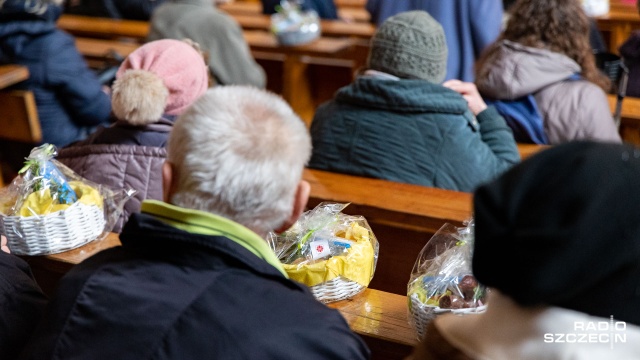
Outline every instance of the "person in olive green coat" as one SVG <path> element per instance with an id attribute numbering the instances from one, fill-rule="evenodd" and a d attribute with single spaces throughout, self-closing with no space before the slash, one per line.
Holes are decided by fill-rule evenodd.
<path id="1" fill-rule="evenodd" d="M 493 107 L 487 107 L 473 84 L 452 80 L 440 85 L 446 74 L 447 48 L 444 33 L 440 24 L 424 11 L 411 11 L 388 18 L 373 37 L 366 71 L 351 84 L 339 90 L 334 99 L 321 106 L 316 113 L 311 126 L 313 152 L 309 166 L 317 169 L 461 191 L 471 191 L 481 183 L 491 180 L 520 160 L 513 136 L 505 121 Z"/>
<path id="2" fill-rule="evenodd" d="M 246 42 L 241 28 L 230 16 L 216 8 L 213 0 L 168 0 L 156 9 L 152 14 L 147 42 L 163 39 L 175 39 L 180 40 L 187 38 L 197 42 L 206 54 L 210 71 L 217 85 L 249 85 L 264 89 L 266 82 L 266 74 L 260 65 L 256 63 Z"/>

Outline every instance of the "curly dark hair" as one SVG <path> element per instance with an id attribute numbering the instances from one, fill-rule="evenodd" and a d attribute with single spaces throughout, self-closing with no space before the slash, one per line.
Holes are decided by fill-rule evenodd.
<path id="1" fill-rule="evenodd" d="M 497 41 L 484 52 L 478 61 L 476 69 L 480 70 L 496 51 L 500 40 L 509 40 L 525 46 L 544 49 L 563 54 L 572 59 L 581 66 L 581 77 L 599 86 L 605 91 L 609 91 L 611 85 L 609 79 L 596 67 L 594 54 L 589 41 L 589 32 L 590 28 L 589 19 L 583 10 L 579 0 L 519 0 L 509 9 L 510 15 L 506 28 Z"/>

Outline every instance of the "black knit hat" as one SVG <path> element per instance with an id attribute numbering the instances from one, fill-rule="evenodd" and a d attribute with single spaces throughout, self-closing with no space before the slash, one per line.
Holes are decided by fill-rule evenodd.
<path id="1" fill-rule="evenodd" d="M 602 317 L 613 316 L 617 319 L 640 325 L 640 149 L 627 145 L 586 142 L 577 142 L 553 147 L 518 165 L 497 180 L 478 189 L 474 197 L 475 216 L 476 220 L 473 271 L 478 280 L 488 286 L 496 288 L 523 306 L 554 305 Z"/>

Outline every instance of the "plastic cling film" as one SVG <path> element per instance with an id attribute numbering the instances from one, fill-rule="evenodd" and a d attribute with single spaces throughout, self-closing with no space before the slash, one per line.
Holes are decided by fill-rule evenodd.
<path id="1" fill-rule="evenodd" d="M 311 287 L 319 286 L 336 279 L 343 279 L 354 282 L 364 287 L 368 286 L 374 274 L 378 253 L 378 243 L 367 222 L 363 217 L 347 215 L 341 212 L 348 204 L 322 203 L 315 208 L 303 214 L 296 224 L 282 234 L 278 235 L 271 233 L 268 238 L 269 244 L 279 258 L 290 278 Z"/>
<path id="2" fill-rule="evenodd" d="M 0 232 L 7 237 L 8 243 L 12 252 L 19 255 L 38 255 L 51 254 L 68 250 L 82 245 L 90 241 L 104 237 L 113 227 L 119 217 L 125 203 L 136 192 L 131 189 L 111 189 L 103 185 L 91 182 L 83 178 L 64 165 L 55 160 L 56 149 L 53 145 L 45 144 L 32 150 L 19 176 L 14 179 L 10 185 L 0 191 L 0 209 L 1 213 Z"/>
<path id="3" fill-rule="evenodd" d="M 464 314 L 481 312 L 486 309 L 486 288 L 478 283 L 471 271 L 471 263 L 473 244 L 473 220 L 469 220 L 467 226 L 459 228 L 446 223 L 429 241 L 421 251 L 415 263 L 407 289 L 411 323 L 421 339 L 428 324 L 438 313 L 449 312 Z"/>

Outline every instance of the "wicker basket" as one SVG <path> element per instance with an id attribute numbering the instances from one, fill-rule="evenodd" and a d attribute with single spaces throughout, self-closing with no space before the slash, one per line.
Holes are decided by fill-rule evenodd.
<path id="1" fill-rule="evenodd" d="M 354 281 L 352 281 L 340 276 L 324 283 L 309 287 L 316 299 L 324 303 L 330 303 L 350 298 L 363 291 L 365 287 Z"/>
<path id="2" fill-rule="evenodd" d="M 7 238 L 10 250 L 17 255 L 43 255 L 63 252 L 83 245 L 95 239 L 103 232 L 105 225 L 104 211 L 101 207 L 94 205 L 87 205 L 80 202 L 76 202 L 68 208 L 51 214 L 26 217 L 14 216 L 2 216 L 2 231 Z"/>
<path id="3" fill-rule="evenodd" d="M 428 325 L 437 315 L 444 313 L 451 313 L 461 315 L 468 314 L 483 313 L 486 309 L 486 305 L 483 305 L 476 308 L 454 309 L 443 309 L 439 307 L 425 304 L 420 301 L 417 295 L 411 295 L 410 300 L 411 304 L 410 311 L 415 329 L 419 339 L 423 339 Z"/>

